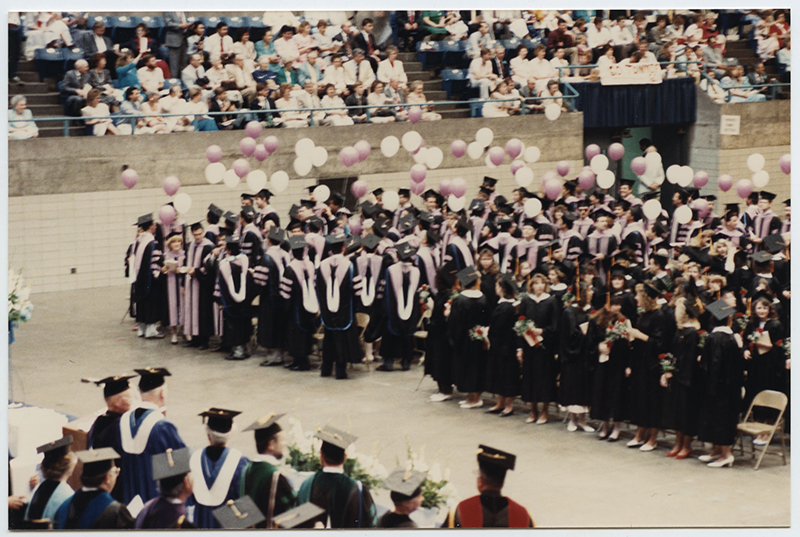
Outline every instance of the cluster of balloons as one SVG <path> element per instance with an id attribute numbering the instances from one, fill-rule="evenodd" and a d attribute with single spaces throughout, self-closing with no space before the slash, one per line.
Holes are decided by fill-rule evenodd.
<path id="1" fill-rule="evenodd" d="M 321 167 L 328 161 L 328 151 L 323 147 L 317 147 L 311 138 L 304 138 L 299 140 L 295 145 L 295 150 L 296 158 L 293 163 L 293 167 L 296 173 L 301 177 L 309 174 L 313 167 Z"/>
<path id="2" fill-rule="evenodd" d="M 172 205 L 167 204 L 161 207 L 158 213 L 160 222 L 166 226 L 170 226 L 175 220 L 178 214 L 184 215 L 189 212 L 192 204 L 192 200 L 188 193 L 177 193 L 172 200 Z"/>
<path id="3" fill-rule="evenodd" d="M 367 159 L 371 152 L 371 145 L 366 140 L 362 140 L 351 146 L 346 147 L 340 150 L 339 155 L 339 160 L 341 164 L 348 168 Z"/>
<path id="4" fill-rule="evenodd" d="M 764 168 L 766 160 L 762 154 L 754 153 L 749 156 L 747 160 L 747 167 L 753 173 L 751 181 L 755 188 L 763 188 L 769 183 L 769 173 Z"/>
<path id="5" fill-rule="evenodd" d="M 695 173 L 692 168 L 688 166 L 682 166 L 677 164 L 673 164 L 666 169 L 666 178 L 668 182 L 683 187 L 687 187 L 694 182 Z"/>

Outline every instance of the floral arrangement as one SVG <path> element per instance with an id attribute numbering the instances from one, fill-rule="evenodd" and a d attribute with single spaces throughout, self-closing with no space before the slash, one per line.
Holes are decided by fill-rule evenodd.
<path id="1" fill-rule="evenodd" d="M 483 326 L 476 325 L 468 331 L 468 335 L 471 341 L 479 341 L 483 343 L 484 350 L 488 350 L 489 346 L 488 333 L 488 328 Z"/>
<path id="2" fill-rule="evenodd" d="M 697 348 L 700 349 L 704 348 L 706 340 L 708 336 L 708 334 L 706 330 L 700 330 L 697 331 L 698 337 L 698 341 Z"/>
<path id="3" fill-rule="evenodd" d="M 519 316 L 513 328 L 515 332 L 518 336 L 523 337 L 530 347 L 541 345 L 542 338 L 536 336 L 534 331 L 537 327 L 533 321 L 523 316 Z"/>
<path id="4" fill-rule="evenodd" d="M 628 328 L 625 317 L 620 319 L 607 327 L 604 341 L 610 350 L 616 340 L 629 340 L 629 335 Z"/>
<path id="5" fill-rule="evenodd" d="M 451 312 L 453 300 L 458 296 L 458 292 L 453 292 L 450 297 L 448 301 L 445 303 L 443 315 L 446 317 L 449 317 Z"/>
<path id="6" fill-rule="evenodd" d="M 428 300 L 431 296 L 431 293 L 429 285 L 425 284 L 419 288 L 419 300 L 422 305 L 426 305 Z"/>
<path id="7" fill-rule="evenodd" d="M 31 292 L 30 287 L 25 285 L 21 273 L 16 273 L 13 269 L 9 269 L 8 274 L 8 283 L 9 287 L 8 302 L 8 320 L 12 323 L 26 322 L 30 319 L 33 309 L 33 305 L 29 298 Z"/>
<path id="8" fill-rule="evenodd" d="M 791 356 L 790 347 L 790 337 L 780 340 L 776 341 L 776 345 L 784 351 L 786 358 L 788 358 Z"/>
<path id="9" fill-rule="evenodd" d="M 744 332 L 744 331 L 749 323 L 749 317 L 745 315 L 745 314 L 741 312 L 737 312 L 734 316 L 734 322 L 736 326 L 736 331 L 740 333 Z"/>
<path id="10" fill-rule="evenodd" d="M 457 496 L 456 488 L 450 483 L 450 469 L 446 468 L 443 472 L 439 463 L 435 463 L 430 466 L 425 462 L 424 457 L 425 446 L 420 450 L 421 456 L 413 451 L 407 439 L 407 459 L 404 465 L 398 461 L 398 466 L 403 466 L 407 469 L 411 468 L 423 472 L 427 472 L 426 478 L 421 487 L 423 500 L 422 505 L 423 508 L 434 509 L 450 505 L 455 503 Z"/>
<path id="11" fill-rule="evenodd" d="M 662 353 L 658 356 L 662 374 L 663 373 L 673 372 L 676 368 L 676 357 L 671 353 Z"/>
<path id="12" fill-rule="evenodd" d="M 751 351 L 753 350 L 755 345 L 760 341 L 763 336 L 765 332 L 763 328 L 758 328 L 749 334 L 747 338 L 749 344 L 748 346 Z"/>
<path id="13" fill-rule="evenodd" d="M 570 304 L 575 300 L 575 296 L 572 291 L 572 287 L 570 287 L 561 297 L 562 303 L 564 306 L 568 306 Z"/>

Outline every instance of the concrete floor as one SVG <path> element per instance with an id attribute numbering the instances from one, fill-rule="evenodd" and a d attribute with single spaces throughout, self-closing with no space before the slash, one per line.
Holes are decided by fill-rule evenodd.
<path id="1" fill-rule="evenodd" d="M 76 415 L 86 415 L 104 406 L 100 389 L 79 379 L 129 373 L 142 366 L 164 366 L 170 369 L 168 417 L 176 423 L 184 440 L 192 447 L 205 446 L 205 434 L 198 413 L 213 405 L 244 412 L 237 420 L 240 430 L 264 412 L 285 412 L 298 418 L 306 429 L 329 423 L 358 435 L 358 451 L 369 453 L 377 445 L 379 459 L 391 472 L 398 459 L 405 460 L 406 438 L 417 451 L 425 447 L 426 460 L 451 468 L 453 482 L 462 498 L 475 493 L 475 451 L 480 442 L 517 454 L 517 470 L 509 474 L 504 492 L 527 507 L 540 528 L 584 528 L 788 526 L 790 522 L 790 466 L 783 466 L 778 457 L 768 457 L 757 472 L 746 459 L 737 460 L 732 469 L 709 469 L 695 459 L 676 461 L 664 456 L 672 438 L 662 438 L 657 452 L 645 453 L 625 448 L 626 432 L 619 443 L 598 442 L 593 434 L 568 432 L 560 420 L 544 425 L 525 425 L 525 411 L 503 420 L 478 410 L 460 410 L 456 402 L 429 404 L 427 396 L 435 391 L 435 383 L 427 377 L 416 392 L 422 371 L 416 366 L 409 372 L 379 373 L 356 366 L 347 381 L 324 380 L 315 372 L 295 373 L 279 368 L 261 368 L 257 357 L 241 362 L 225 362 L 219 353 L 200 352 L 170 345 L 167 340 L 146 341 L 135 336 L 131 319 L 119 324 L 128 300 L 126 286 L 32 296 L 35 308 L 32 320 L 16 331 L 17 341 L 13 346 L 14 390 L 18 400 Z M 247 454 L 255 454 L 250 433 L 236 435 L 231 444 Z"/>

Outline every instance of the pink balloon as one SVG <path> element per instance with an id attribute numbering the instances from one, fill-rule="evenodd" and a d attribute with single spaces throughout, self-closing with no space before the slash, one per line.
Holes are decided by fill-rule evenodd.
<path id="1" fill-rule="evenodd" d="M 703 171 L 699 171 L 694 174 L 693 182 L 695 187 L 700 188 L 704 187 L 709 181 L 709 176 L 707 172 Z"/>
<path id="2" fill-rule="evenodd" d="M 358 151 L 353 147 L 345 147 L 340 151 L 339 156 L 339 160 L 344 166 L 349 168 L 358 162 L 359 156 Z"/>
<path id="3" fill-rule="evenodd" d="M 421 108 L 417 107 L 411 107 L 408 112 L 408 120 L 413 124 L 415 124 L 421 120 L 422 116 L 422 112 Z"/>
<path id="4" fill-rule="evenodd" d="M 274 136 L 269 136 L 264 139 L 263 145 L 269 154 L 273 153 L 278 149 L 279 143 L 278 138 Z"/>
<path id="5" fill-rule="evenodd" d="M 544 186 L 546 185 L 548 181 L 554 180 L 559 181 L 558 174 L 557 176 L 556 172 L 550 171 L 546 171 L 542 176 L 542 185 Z"/>
<path id="6" fill-rule="evenodd" d="M 467 148 L 467 143 L 462 140 L 454 140 L 450 145 L 450 149 L 453 156 L 457 158 L 461 158 L 466 154 Z"/>
<path id="7" fill-rule="evenodd" d="M 616 161 L 622 158 L 625 152 L 624 147 L 621 143 L 614 143 L 609 146 L 608 151 L 608 155 L 611 159 Z"/>
<path id="8" fill-rule="evenodd" d="M 725 174 L 718 176 L 718 186 L 724 193 L 730 190 L 733 184 L 733 179 L 730 175 Z"/>
<path id="9" fill-rule="evenodd" d="M 440 181 L 439 186 L 439 190 L 443 197 L 448 197 L 452 192 L 452 182 L 449 178 L 445 178 Z"/>
<path id="10" fill-rule="evenodd" d="M 700 218 L 704 218 L 709 214 L 710 206 L 707 200 L 700 198 L 693 201 L 690 205 L 691 209 L 696 209 Z"/>
<path id="11" fill-rule="evenodd" d="M 178 178 L 174 176 L 169 176 L 163 180 L 162 185 L 165 192 L 168 196 L 173 196 L 180 188 L 181 184 Z"/>
<path id="12" fill-rule="evenodd" d="M 210 163 L 215 163 L 220 161 L 223 155 L 221 147 L 217 145 L 210 145 L 206 150 L 206 157 Z"/>
<path id="13" fill-rule="evenodd" d="M 751 180 L 747 179 L 740 179 L 736 184 L 736 191 L 740 198 L 745 199 L 752 193 L 754 187 Z"/>
<path id="14" fill-rule="evenodd" d="M 784 174 L 791 174 L 791 154 L 785 154 L 779 158 L 779 164 L 780 168 Z"/>
<path id="15" fill-rule="evenodd" d="M 643 175 L 646 171 L 647 167 L 647 162 L 644 157 L 639 156 L 634 158 L 631 162 L 631 169 L 635 174 L 639 176 Z"/>
<path id="16" fill-rule="evenodd" d="M 558 199 L 562 191 L 562 184 L 560 180 L 556 179 L 551 179 L 544 184 L 545 193 L 549 199 L 554 200 Z"/>
<path id="17" fill-rule="evenodd" d="M 586 167 L 579 173 L 577 180 L 579 185 L 581 189 L 585 191 L 589 189 L 594 186 L 595 180 L 595 175 L 590 168 Z"/>
<path id="18" fill-rule="evenodd" d="M 360 179 L 356 181 L 351 185 L 351 191 L 355 197 L 360 198 L 366 195 L 368 188 L 368 183 L 364 180 Z"/>
<path id="19" fill-rule="evenodd" d="M 245 176 L 249 173 L 250 169 L 249 163 L 244 159 L 237 159 L 233 164 L 233 168 L 236 174 L 239 178 L 243 178 Z"/>
<path id="20" fill-rule="evenodd" d="M 263 144 L 257 144 L 253 155 L 257 161 L 262 162 L 269 156 L 269 153 Z"/>
<path id="21" fill-rule="evenodd" d="M 511 159 L 515 159 L 519 157 L 522 152 L 523 144 L 519 139 L 513 138 L 507 142 L 505 146 L 505 150 Z"/>
<path id="22" fill-rule="evenodd" d="M 249 137 L 244 137 L 240 142 L 239 147 L 241 152 L 245 157 L 249 157 L 253 155 L 255 151 L 257 143 L 254 139 Z"/>
<path id="23" fill-rule="evenodd" d="M 524 162 L 520 160 L 513 160 L 510 166 L 510 170 L 513 176 L 514 175 L 515 175 L 518 170 L 525 166 Z"/>
<path id="24" fill-rule="evenodd" d="M 585 149 L 585 154 L 586 158 L 590 161 L 595 156 L 601 153 L 600 147 L 596 144 L 589 144 Z"/>
<path id="25" fill-rule="evenodd" d="M 263 128 L 259 121 L 251 121 L 246 124 L 245 129 L 246 134 L 253 139 L 258 138 L 262 134 Z"/>
<path id="26" fill-rule="evenodd" d="M 177 216 L 177 213 L 173 206 L 167 205 L 163 205 L 159 210 L 159 221 L 166 226 L 170 226 L 175 220 Z"/>
<path id="27" fill-rule="evenodd" d="M 138 182 L 138 174 L 135 170 L 131 168 L 127 168 L 122 172 L 121 177 L 122 182 L 126 188 L 130 189 L 134 187 Z"/>
<path id="28" fill-rule="evenodd" d="M 450 193 L 456 197 L 461 197 L 465 195 L 467 185 L 464 179 L 459 177 L 452 180 L 451 187 L 451 191 Z"/>
<path id="29" fill-rule="evenodd" d="M 558 162 L 556 168 L 557 172 L 561 177 L 565 177 L 569 172 L 570 168 L 569 162 L 563 160 Z"/>
<path id="30" fill-rule="evenodd" d="M 417 182 L 411 181 L 410 186 L 410 191 L 416 195 L 421 195 L 426 189 L 426 185 L 425 181 Z"/>
<path id="31" fill-rule="evenodd" d="M 420 144 L 418 148 L 411 152 L 412 155 L 414 155 L 418 153 L 420 149 L 424 147 L 425 145 L 425 143 L 424 138 L 421 138 Z"/>
<path id="32" fill-rule="evenodd" d="M 349 219 L 348 224 L 352 235 L 357 236 L 361 234 L 362 229 L 362 225 L 360 217 L 354 216 Z"/>
<path id="33" fill-rule="evenodd" d="M 424 181 L 427 175 L 427 169 L 425 165 L 421 164 L 416 164 L 411 167 L 410 172 L 411 179 L 415 183 L 419 183 Z"/>
<path id="34" fill-rule="evenodd" d="M 364 140 L 360 140 L 362 141 L 357 142 L 354 146 L 358 153 L 358 158 L 359 162 L 366 160 L 370 154 L 371 150 L 370 143 Z"/>
<path id="35" fill-rule="evenodd" d="M 488 153 L 490 161 L 496 166 L 498 166 L 502 164 L 505 158 L 505 153 L 504 149 L 498 146 L 495 146 L 490 148 Z"/>

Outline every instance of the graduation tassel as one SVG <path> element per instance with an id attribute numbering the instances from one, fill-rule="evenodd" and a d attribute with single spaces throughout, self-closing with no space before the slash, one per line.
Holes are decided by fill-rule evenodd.
<path id="1" fill-rule="evenodd" d="M 576 278 L 574 283 L 575 287 L 575 293 L 576 299 L 579 303 L 580 301 L 580 263 L 576 263 Z"/>
<path id="2" fill-rule="evenodd" d="M 752 297 L 751 297 L 747 299 L 749 300 L 748 301 L 746 313 L 747 317 L 749 318 L 751 317 L 752 309 Z"/>

